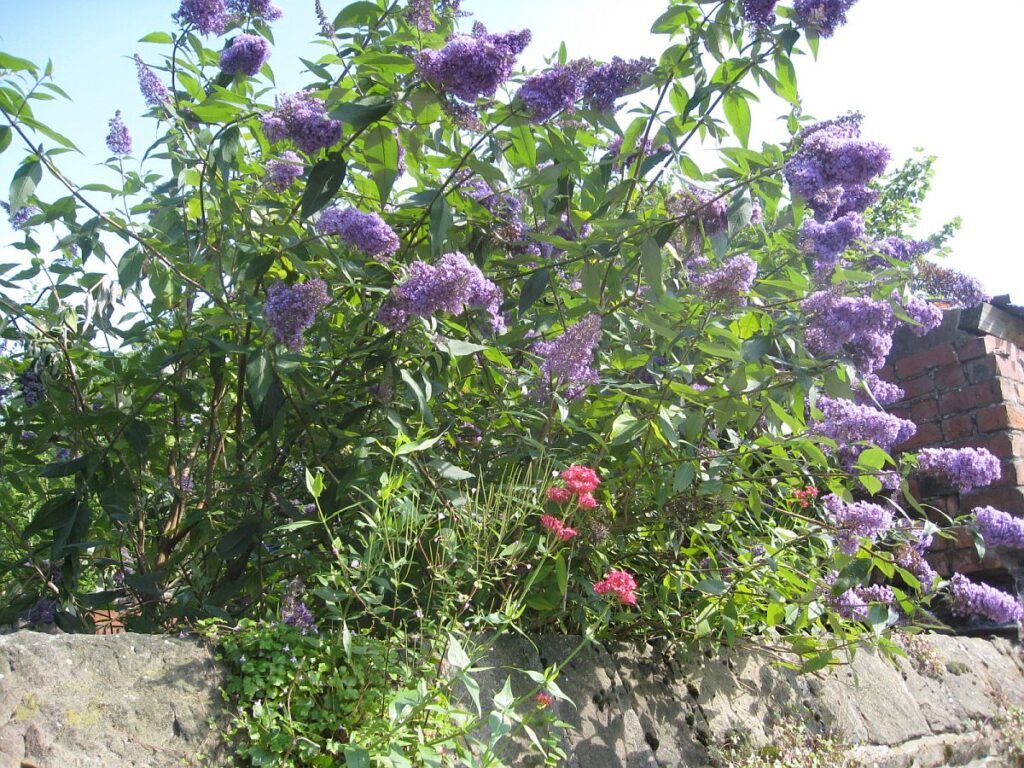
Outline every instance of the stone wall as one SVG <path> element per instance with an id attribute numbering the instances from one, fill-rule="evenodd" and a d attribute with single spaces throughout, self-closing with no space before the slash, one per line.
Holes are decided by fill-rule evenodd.
<path id="1" fill-rule="evenodd" d="M 572 768 L 673 768 L 710 765 L 715 746 L 740 739 L 756 749 L 774 744 L 797 723 L 810 732 L 833 732 L 850 765 L 892 768 L 962 765 L 1010 766 L 997 754 L 995 723 L 1010 705 L 1024 706 L 1024 661 L 1019 647 L 1006 641 L 930 635 L 928 654 L 892 663 L 867 650 L 857 653 L 852 663 L 818 674 L 801 676 L 773 664 L 767 653 L 731 650 L 708 658 L 683 659 L 648 646 L 587 646 L 567 664 L 557 682 L 574 703 L 556 702 L 559 716 L 574 727 L 562 742 Z M 217 741 L 226 712 L 218 691 L 223 675 L 206 648 L 194 641 L 128 634 L 105 637 L 19 633 L 0 636 L 0 768 L 32 766 L 147 766 L 226 765 L 230 746 Z M 534 641 L 510 636 L 493 647 L 481 665 L 494 667 L 478 676 L 485 704 L 511 674 L 514 694 L 525 695 L 536 685 L 518 670 L 540 670 L 570 657 L 577 638 L 544 636 Z M 542 762 L 522 745 L 510 744 L 504 757 L 511 766 L 539 766 Z"/>
<path id="2" fill-rule="evenodd" d="M 903 329 L 896 335 L 887 366 L 879 374 L 905 389 L 905 398 L 887 410 L 917 423 L 917 434 L 896 450 L 910 451 L 928 447 L 985 447 L 1000 459 L 1003 477 L 995 484 L 961 496 L 952 488 L 927 480 L 915 489 L 920 497 L 950 516 L 970 512 L 974 507 L 990 505 L 1018 516 L 1024 516 L 1024 321 L 1018 308 L 984 305 L 971 311 L 946 310 L 942 325 L 922 338 Z M 969 534 L 962 530 L 955 542 L 940 541 L 929 559 L 943 577 L 958 571 L 999 578 L 1002 565 L 993 553 L 979 563 Z"/>

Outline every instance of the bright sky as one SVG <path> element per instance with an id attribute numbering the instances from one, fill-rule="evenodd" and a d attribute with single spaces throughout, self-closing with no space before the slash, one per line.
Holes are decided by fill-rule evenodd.
<path id="1" fill-rule="evenodd" d="M 898 162 L 920 147 L 940 158 L 920 235 L 927 235 L 953 216 L 962 216 L 965 225 L 952 244 L 954 253 L 948 264 L 978 276 L 993 294 L 1007 293 L 1024 302 L 1024 254 L 1011 226 L 1019 217 L 1017 194 L 1024 171 L 1024 155 L 1014 147 L 1022 116 L 1014 85 L 1020 68 L 1015 39 L 1024 25 L 1024 4 L 1016 0 L 992 0 L 981 14 L 968 12 L 960 0 L 861 0 L 850 13 L 850 23 L 822 45 L 819 61 L 808 59 L 797 63 L 805 112 L 824 119 L 853 110 L 866 114 L 865 134 L 890 146 Z M 54 60 L 56 80 L 76 101 L 72 105 L 53 104 L 38 110 L 50 124 L 76 141 L 87 157 L 60 160 L 82 184 L 107 171 L 89 166 L 108 156 L 103 143 L 108 118 L 122 108 L 134 130 L 137 151 L 157 137 L 148 123 L 133 119 L 146 108 L 137 89 L 130 53 L 155 54 L 152 47 L 135 42 L 148 32 L 169 27 L 169 16 L 179 4 L 173 0 L 48 0 L 39 4 L 6 2 L 0 49 L 37 61 Z M 522 62 L 536 67 L 565 40 L 571 57 L 657 56 L 669 40 L 648 34 L 651 23 L 668 4 L 663 0 L 464 0 L 463 7 L 495 31 L 528 26 L 535 37 Z M 305 47 L 316 29 L 312 0 L 276 0 L 287 15 L 274 25 L 278 54 L 272 61 L 282 91 L 298 85 L 301 66 L 294 57 L 316 50 Z M 760 114 L 762 136 L 775 141 L 784 135 L 772 130 L 770 117 L 786 110 L 770 99 Z M 14 148 L 0 156 L 0 199 L 14 168 Z M 323 0 L 330 16 L 346 3 Z M 0 223 L 0 243 L 9 241 Z"/>

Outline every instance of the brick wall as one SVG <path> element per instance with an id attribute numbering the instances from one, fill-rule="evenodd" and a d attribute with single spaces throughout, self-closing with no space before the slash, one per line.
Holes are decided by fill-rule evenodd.
<path id="1" fill-rule="evenodd" d="M 879 375 L 903 387 L 906 398 L 888 409 L 897 416 L 913 420 L 919 428 L 915 436 L 896 450 L 911 451 L 926 447 L 984 447 L 1001 459 L 1002 478 L 991 486 L 961 495 L 954 489 L 927 478 L 916 483 L 917 495 L 949 516 L 970 512 L 975 507 L 989 505 L 1018 516 L 1024 516 L 1024 319 L 1016 308 L 985 305 L 972 311 L 948 310 L 941 326 L 922 338 L 906 331 L 897 334 L 888 363 Z M 962 529 L 954 542 L 938 540 L 929 560 L 944 577 L 955 571 L 999 578 L 1002 570 L 998 558 L 990 554 L 979 563 L 970 535 Z"/>

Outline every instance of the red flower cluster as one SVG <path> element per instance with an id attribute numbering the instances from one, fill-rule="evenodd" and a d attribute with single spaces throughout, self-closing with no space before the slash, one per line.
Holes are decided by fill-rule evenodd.
<path id="1" fill-rule="evenodd" d="M 554 698 L 546 692 L 541 691 L 537 694 L 536 698 L 537 706 L 542 709 L 550 706 L 554 703 Z"/>
<path id="2" fill-rule="evenodd" d="M 571 501 L 574 496 L 578 499 L 579 506 L 585 509 L 593 509 L 599 505 L 592 492 L 600 485 L 600 481 L 595 470 L 581 465 L 573 465 L 561 472 L 559 476 L 565 483 L 565 487 L 552 487 L 548 489 L 547 496 L 549 500 L 558 503 L 565 503 Z"/>
<path id="3" fill-rule="evenodd" d="M 546 529 L 563 542 L 568 542 L 578 534 L 578 531 L 566 525 L 560 520 L 550 515 L 543 515 L 541 518 L 541 523 Z"/>
<path id="4" fill-rule="evenodd" d="M 637 585 L 633 576 L 626 571 L 618 570 L 611 570 L 604 579 L 593 584 L 594 591 L 600 595 L 614 594 L 622 604 L 631 606 L 636 605 L 637 599 L 635 592 Z"/>
<path id="5" fill-rule="evenodd" d="M 797 500 L 798 505 L 802 508 L 806 508 L 810 506 L 812 502 L 816 499 L 819 493 L 818 489 L 814 486 L 808 486 L 803 489 L 797 489 L 792 492 L 793 497 Z"/>

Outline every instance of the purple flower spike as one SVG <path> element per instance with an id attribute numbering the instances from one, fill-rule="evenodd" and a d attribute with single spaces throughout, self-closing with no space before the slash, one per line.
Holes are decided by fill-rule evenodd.
<path id="1" fill-rule="evenodd" d="M 323 103 L 310 93 L 300 92 L 282 98 L 274 111 L 262 118 L 262 126 L 267 139 L 272 142 L 291 140 L 303 151 L 312 154 L 322 149 L 329 148 L 341 139 L 341 122 L 328 117 Z"/>
<path id="2" fill-rule="evenodd" d="M 106 140 L 106 146 L 113 154 L 121 156 L 126 156 L 130 154 L 132 150 L 132 142 L 130 134 L 122 119 L 120 109 L 115 114 L 115 115 L 109 122 L 109 130 Z"/>
<path id="3" fill-rule="evenodd" d="M 303 343 L 303 332 L 313 324 L 319 311 L 329 303 L 330 299 L 325 281 L 319 279 L 313 279 L 302 283 L 290 286 L 278 281 L 269 288 L 264 306 L 264 317 L 272 329 L 276 338 L 292 351 L 301 350 Z"/>
<path id="4" fill-rule="evenodd" d="M 240 34 L 232 40 L 231 46 L 222 51 L 220 62 L 222 72 L 229 75 L 242 74 L 253 76 L 257 74 L 270 55 L 269 43 L 262 36 L 247 34 Z"/>
<path id="5" fill-rule="evenodd" d="M 472 102 L 479 96 L 493 96 L 499 87 L 510 75 L 517 56 L 526 48 L 532 36 L 528 30 L 497 35 L 488 34 L 485 27 L 477 22 L 471 36 L 461 35 L 455 37 L 441 50 L 422 50 L 416 59 L 416 66 L 421 76 L 433 85 L 465 101 Z"/>
<path id="6" fill-rule="evenodd" d="M 857 552 L 860 539 L 866 538 L 873 542 L 892 526 L 893 518 L 890 511 L 876 504 L 860 501 L 848 504 L 832 493 L 823 498 L 824 505 L 837 529 L 836 539 L 842 552 L 852 555 Z"/>
<path id="7" fill-rule="evenodd" d="M 975 526 L 981 535 L 986 547 L 1014 549 L 1024 549 L 1024 519 L 1014 517 L 1007 513 L 989 506 L 974 509 Z"/>
<path id="8" fill-rule="evenodd" d="M 952 449 L 948 448 L 926 448 L 918 452 L 918 465 L 921 472 L 927 475 L 937 476 L 949 482 L 962 493 L 967 493 L 977 487 L 987 486 L 1001 477 L 1001 467 L 998 459 L 985 448 Z"/>
<path id="9" fill-rule="evenodd" d="M 316 228 L 320 233 L 337 235 L 348 244 L 374 258 L 381 259 L 395 254 L 401 244 L 397 235 L 376 212 L 365 213 L 353 208 L 330 208 L 322 213 L 316 224 Z"/>
<path id="10" fill-rule="evenodd" d="M 193 26 L 202 34 L 219 34 L 223 33 L 228 24 L 230 18 L 223 0 L 182 0 L 180 7 L 174 17 L 183 27 Z"/>
<path id="11" fill-rule="evenodd" d="M 599 376 L 593 361 L 594 352 L 601 338 L 601 317 L 591 313 L 577 323 L 566 328 L 563 334 L 551 341 L 536 342 L 532 351 L 542 358 L 540 366 L 544 381 L 540 393 L 545 396 L 557 387 L 565 387 L 565 399 L 574 399 L 580 397 L 588 385 L 599 383 Z"/>
<path id="12" fill-rule="evenodd" d="M 1024 613 L 1021 603 L 1012 596 L 985 584 L 974 584 L 961 574 L 957 573 L 952 577 L 950 584 L 953 612 L 960 616 L 980 616 L 998 624 L 1018 622 Z"/>
<path id="13" fill-rule="evenodd" d="M 136 65 L 140 90 L 147 104 L 151 106 L 160 106 L 171 101 L 170 93 L 157 76 L 136 54 L 134 58 Z"/>

